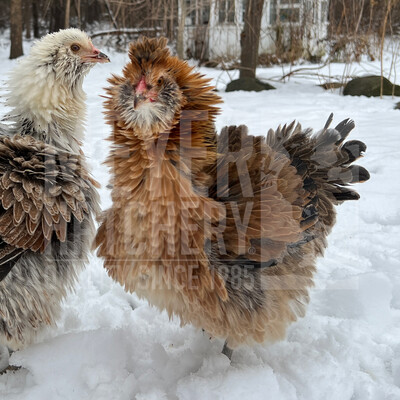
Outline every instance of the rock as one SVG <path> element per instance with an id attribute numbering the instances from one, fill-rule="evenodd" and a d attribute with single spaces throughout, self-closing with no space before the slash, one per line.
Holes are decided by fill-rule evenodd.
<path id="1" fill-rule="evenodd" d="M 395 105 L 394 109 L 400 110 L 400 102 L 397 102 Z"/>
<path id="2" fill-rule="evenodd" d="M 363 77 L 356 78 L 348 82 L 343 92 L 344 95 L 361 96 L 363 95 L 369 97 L 380 97 L 381 77 L 379 76 L 367 76 Z M 383 80 L 383 95 L 392 95 L 394 85 L 394 95 L 400 96 L 400 86 L 392 84 L 388 79 L 384 77 Z"/>
<path id="3" fill-rule="evenodd" d="M 271 90 L 276 88 L 267 83 L 261 82 L 260 80 L 251 78 L 243 78 L 241 79 L 234 80 L 229 83 L 226 88 L 226 92 L 236 91 L 240 90 L 247 91 L 256 91 L 256 92 L 264 90 Z"/>

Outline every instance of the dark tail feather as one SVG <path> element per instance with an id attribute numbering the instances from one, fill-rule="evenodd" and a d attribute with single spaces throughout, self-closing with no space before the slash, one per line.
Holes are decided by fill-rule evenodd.
<path id="1" fill-rule="evenodd" d="M 349 160 L 349 163 L 353 162 L 362 156 L 362 154 L 366 151 L 367 147 L 363 142 L 356 140 L 352 140 L 343 144 L 342 149 L 342 150 L 346 152 Z"/>
<path id="2" fill-rule="evenodd" d="M 346 119 L 337 125 L 333 132 L 323 130 L 317 136 L 316 141 L 317 147 L 314 157 L 317 164 L 310 170 L 310 176 L 319 183 L 320 187 L 333 195 L 335 199 L 339 202 L 346 200 L 355 200 L 359 198 L 359 194 L 347 187 L 351 184 L 365 182 L 371 177 L 365 168 L 358 165 L 350 165 L 362 156 L 366 149 L 366 145 L 362 141 L 354 140 L 344 142 L 355 125 L 352 120 Z M 336 133 L 337 140 L 333 143 L 331 138 Z M 311 146 L 313 141 L 310 141 Z"/>
<path id="3" fill-rule="evenodd" d="M 331 112 L 330 116 L 329 116 L 327 121 L 323 130 L 326 131 L 329 127 L 331 124 L 332 123 L 334 114 L 332 113 Z"/>
<path id="4" fill-rule="evenodd" d="M 336 144 L 336 145 L 340 145 L 346 139 L 350 132 L 354 129 L 355 125 L 354 121 L 350 119 L 346 119 L 341 122 L 336 126 L 335 130 L 340 134 L 340 138 Z"/>
<path id="5" fill-rule="evenodd" d="M 369 178 L 369 174 L 367 170 L 363 167 L 356 165 L 352 165 L 348 167 L 347 166 L 341 167 L 334 167 L 328 170 L 326 179 L 323 179 L 327 182 L 339 185 L 346 185 L 352 183 L 359 183 L 367 181 Z"/>
<path id="6" fill-rule="evenodd" d="M 351 164 L 361 157 L 366 150 L 366 146 L 363 142 L 356 140 L 345 141 L 355 125 L 352 120 L 347 119 L 339 123 L 334 129 L 330 127 L 334 115 L 330 115 L 327 122 L 322 130 L 314 135 L 311 130 L 302 130 L 300 125 L 291 125 L 278 128 L 277 132 L 269 131 L 267 138 L 267 144 L 273 148 L 287 153 L 292 161 L 292 165 L 297 168 L 297 172 L 303 179 L 303 188 L 310 193 L 310 203 L 315 205 L 316 210 L 310 209 L 310 215 L 305 215 L 304 219 L 312 221 L 316 216 L 327 227 L 332 226 L 334 219 L 333 205 L 349 200 L 357 200 L 360 196 L 350 185 L 368 180 L 370 176 L 366 168 Z"/>
<path id="7" fill-rule="evenodd" d="M 346 187 L 336 187 L 336 189 L 333 193 L 334 196 L 337 201 L 340 202 L 347 200 L 358 200 L 361 196 L 356 192 Z"/>
<path id="8" fill-rule="evenodd" d="M 358 165 L 354 165 L 349 167 L 350 171 L 351 169 L 352 177 L 350 183 L 361 183 L 366 181 L 370 179 L 370 175 L 368 171 L 363 167 Z"/>

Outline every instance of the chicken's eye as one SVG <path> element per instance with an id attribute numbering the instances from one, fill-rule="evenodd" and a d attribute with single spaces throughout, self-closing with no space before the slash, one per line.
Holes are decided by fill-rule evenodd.
<path id="1" fill-rule="evenodd" d="M 157 80 L 157 84 L 159 85 L 163 84 L 164 80 L 163 77 L 161 77 Z"/>
<path id="2" fill-rule="evenodd" d="M 80 50 L 80 46 L 76 44 L 72 44 L 71 46 L 71 50 L 74 52 L 76 52 Z"/>

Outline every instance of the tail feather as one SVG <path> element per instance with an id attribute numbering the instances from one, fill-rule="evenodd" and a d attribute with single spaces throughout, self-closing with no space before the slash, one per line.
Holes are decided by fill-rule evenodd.
<path id="1" fill-rule="evenodd" d="M 345 151 L 349 160 L 348 162 L 351 163 L 360 158 L 363 154 L 366 151 L 367 147 L 363 142 L 356 140 L 352 140 L 343 144 L 342 149 L 342 151 Z"/>
<path id="2" fill-rule="evenodd" d="M 324 127 L 324 130 L 327 130 L 331 124 L 333 120 L 334 115 L 332 112 L 329 116 L 327 121 Z"/>
<path id="3" fill-rule="evenodd" d="M 326 180 L 325 177 L 321 177 L 320 179 L 330 183 L 333 183 L 339 185 L 346 185 L 352 183 L 359 183 L 364 182 L 369 179 L 369 174 L 367 170 L 363 167 L 356 165 L 350 165 L 352 166 L 338 167 L 334 167 L 328 170 Z"/>
<path id="4" fill-rule="evenodd" d="M 276 132 L 270 131 L 267 137 L 267 144 L 274 149 L 286 152 L 292 161 L 292 165 L 296 167 L 298 174 L 303 178 L 305 190 L 309 191 L 314 197 L 312 203 L 316 205 L 316 212 L 312 215 L 319 215 L 320 220 L 322 219 L 326 226 L 331 226 L 335 218 L 328 218 L 328 215 L 334 215 L 333 206 L 347 200 L 359 200 L 359 194 L 348 186 L 354 183 L 364 182 L 370 178 L 368 171 L 363 167 L 351 164 L 361 157 L 366 150 L 366 145 L 358 140 L 345 141 L 355 126 L 354 121 L 347 119 L 339 123 L 334 129 L 330 128 L 334 115 L 330 115 L 327 122 L 322 130 L 314 135 L 311 130 L 302 130 L 300 125 L 291 124 L 283 127 L 279 127 Z"/>
<path id="5" fill-rule="evenodd" d="M 355 124 L 353 120 L 349 119 L 345 119 L 336 126 L 335 129 L 339 134 L 340 135 L 340 139 L 336 144 L 336 145 L 340 145 L 348 136 L 351 131 L 355 128 Z M 333 117 L 333 114 L 330 115 Z"/>
<path id="6" fill-rule="evenodd" d="M 350 182 L 351 183 L 361 183 L 366 181 L 370 179 L 370 175 L 368 171 L 363 167 L 358 165 L 353 165 L 348 168 L 351 170 L 352 174 L 352 178 Z"/>
<path id="7" fill-rule="evenodd" d="M 356 192 L 346 187 L 337 187 L 333 194 L 335 198 L 338 202 L 341 202 L 347 200 L 358 200 L 361 196 Z"/>

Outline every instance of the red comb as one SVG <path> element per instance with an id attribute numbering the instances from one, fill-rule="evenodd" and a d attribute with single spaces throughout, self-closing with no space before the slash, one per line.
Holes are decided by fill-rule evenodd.
<path id="1" fill-rule="evenodd" d="M 140 94 L 144 92 L 145 91 L 147 87 L 145 78 L 143 75 L 139 82 L 136 88 L 136 93 Z"/>

